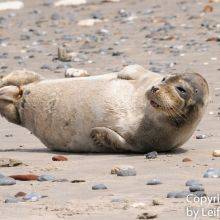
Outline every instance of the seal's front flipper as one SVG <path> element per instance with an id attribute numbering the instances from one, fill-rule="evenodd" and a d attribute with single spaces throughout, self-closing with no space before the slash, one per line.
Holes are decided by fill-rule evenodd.
<path id="1" fill-rule="evenodd" d="M 0 114 L 4 117 L 10 122 L 18 124 L 20 124 L 20 119 L 19 114 L 17 110 L 16 103 L 18 99 L 22 96 L 22 91 L 19 87 L 15 86 L 7 86 L 0 88 Z"/>
<path id="2" fill-rule="evenodd" d="M 7 75 L 0 80 L 0 88 L 4 86 L 12 86 L 10 85 L 16 86 L 20 86 L 35 82 L 45 79 L 42 76 L 34 72 L 26 70 L 16 70 Z"/>
<path id="3" fill-rule="evenodd" d="M 124 138 L 114 131 L 108 128 L 104 127 L 96 127 L 94 128 L 93 128 L 90 135 L 95 145 L 102 147 L 112 148 L 111 149 L 111 150 L 116 151 L 128 151 L 132 149 L 130 145 L 128 144 Z"/>
<path id="4" fill-rule="evenodd" d="M 145 74 L 146 74 L 147 71 L 142 66 L 135 64 L 136 65 L 131 65 L 127 66 L 118 73 L 118 77 L 119 79 L 132 80 L 136 80 L 138 79 Z"/>

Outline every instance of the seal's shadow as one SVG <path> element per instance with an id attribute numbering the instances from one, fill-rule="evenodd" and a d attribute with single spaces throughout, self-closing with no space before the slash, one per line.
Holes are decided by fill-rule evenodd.
<path id="1" fill-rule="evenodd" d="M 46 153 L 57 154 L 61 153 L 67 155 L 73 154 L 76 155 L 103 155 L 115 155 L 123 157 L 123 156 L 130 157 L 135 156 L 139 156 L 137 155 L 143 156 L 144 153 L 136 153 L 138 154 L 126 152 L 124 153 L 74 153 L 62 151 L 53 151 L 45 147 L 46 148 L 36 148 L 32 149 L 16 148 L 4 149 L 0 149 L 0 153 L 3 152 L 18 152 L 25 153 L 23 152 L 32 153 Z M 167 152 L 162 152 L 158 154 L 161 155 L 170 155 L 183 154 L 187 152 L 188 150 L 182 148 L 178 148 Z"/>

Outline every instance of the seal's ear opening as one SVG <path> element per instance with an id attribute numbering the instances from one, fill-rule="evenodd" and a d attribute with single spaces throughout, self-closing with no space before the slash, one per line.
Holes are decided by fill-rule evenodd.
<path id="1" fill-rule="evenodd" d="M 0 89 L 0 114 L 4 117 L 10 122 L 18 124 L 20 124 L 20 118 L 17 109 L 15 105 L 15 102 L 21 97 L 22 93 L 18 86 L 6 86 L 1 88 Z"/>

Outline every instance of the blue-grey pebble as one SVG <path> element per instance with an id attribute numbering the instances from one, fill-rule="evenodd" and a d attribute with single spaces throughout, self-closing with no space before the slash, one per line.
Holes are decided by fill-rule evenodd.
<path id="1" fill-rule="evenodd" d="M 202 185 L 199 181 L 192 179 L 190 180 L 189 180 L 184 184 L 187 186 L 200 185 L 201 186 Z"/>
<path id="2" fill-rule="evenodd" d="M 16 182 L 13 178 L 7 177 L 3 177 L 1 178 L 0 179 L 0 186 L 11 185 L 17 184 L 16 183 Z"/>
<path id="3" fill-rule="evenodd" d="M 153 159 L 157 158 L 158 154 L 156 151 L 151 151 L 153 152 L 150 152 L 146 154 L 145 155 L 146 159 Z"/>
<path id="4" fill-rule="evenodd" d="M 118 170 L 117 170 L 116 174 L 117 172 L 117 176 L 136 176 L 136 170 L 133 168 L 128 167 L 124 167 L 122 168 Z"/>
<path id="5" fill-rule="evenodd" d="M 46 175 L 41 175 L 38 177 L 38 181 L 51 181 L 55 180 L 55 177 L 51 176 L 52 175 L 48 175 L 44 174 Z"/>
<path id="6" fill-rule="evenodd" d="M 147 182 L 146 185 L 158 185 L 163 183 L 158 179 L 154 178 L 156 179 L 152 179 Z"/>
<path id="7" fill-rule="evenodd" d="M 190 192 L 203 191 L 205 191 L 203 187 L 200 185 L 193 185 L 189 187 Z"/>
<path id="8" fill-rule="evenodd" d="M 30 201 L 34 202 L 39 200 L 39 199 L 43 197 L 39 194 L 37 193 L 32 192 L 34 193 L 30 193 L 26 195 L 25 195 L 23 199 L 26 201 Z"/>
<path id="9" fill-rule="evenodd" d="M 170 192 L 167 194 L 167 198 L 183 198 L 187 197 L 190 193 L 189 191 L 182 191 L 178 192 Z"/>
<path id="10" fill-rule="evenodd" d="M 197 191 L 193 193 L 194 196 L 199 197 L 206 197 L 207 196 L 205 192 L 203 191 Z"/>
<path id="11" fill-rule="evenodd" d="M 17 203 L 20 201 L 15 197 L 10 197 L 5 199 L 5 203 Z"/>
<path id="12" fill-rule="evenodd" d="M 103 184 L 98 184 L 93 186 L 92 185 L 92 190 L 104 190 L 108 188 Z"/>
<path id="13" fill-rule="evenodd" d="M 220 178 L 220 169 L 210 168 L 204 173 L 203 177 L 206 178 Z"/>

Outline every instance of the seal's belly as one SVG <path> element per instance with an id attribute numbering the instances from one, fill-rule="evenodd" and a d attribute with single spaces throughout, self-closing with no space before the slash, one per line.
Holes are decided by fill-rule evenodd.
<path id="1" fill-rule="evenodd" d="M 115 105 L 119 104 L 121 108 L 128 103 L 122 91 L 121 93 L 123 102 L 120 100 L 119 91 L 121 87 L 132 87 L 128 84 L 125 85 L 106 82 L 95 82 L 95 86 L 93 83 L 85 81 L 73 81 L 69 80 L 51 81 L 46 81 L 26 86 L 24 92 L 20 105 L 20 115 L 23 126 L 27 128 L 43 142 L 47 147 L 58 150 L 82 152 L 95 151 L 101 152 L 103 149 L 95 149 L 95 148 L 90 137 L 91 128 L 105 126 L 105 127 L 114 128 L 117 119 L 108 115 L 110 114 L 115 114 L 113 109 Z M 125 91 L 127 98 L 130 93 Z M 112 87 L 115 91 L 110 91 Z M 131 88 L 127 89 L 131 92 Z M 117 99 L 115 96 L 117 93 Z"/>

